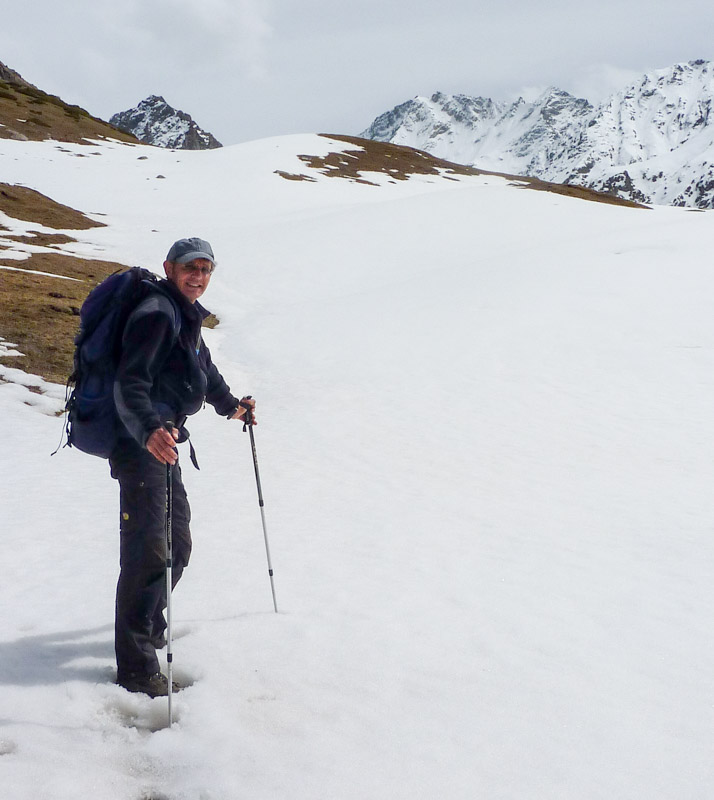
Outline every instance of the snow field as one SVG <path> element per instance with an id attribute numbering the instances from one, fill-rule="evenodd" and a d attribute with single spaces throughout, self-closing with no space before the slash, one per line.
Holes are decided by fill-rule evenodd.
<path id="1" fill-rule="evenodd" d="M 2 502 L 5 544 L 0 663 L 5 699 L 0 725 L 0 768 L 10 800 L 75 798 L 79 792 L 109 799 L 358 798 L 707 798 L 711 795 L 712 649 L 707 623 L 712 598 L 711 485 L 712 294 L 711 217 L 667 208 L 640 212 L 513 188 L 501 179 L 418 180 L 368 188 L 320 177 L 317 184 L 284 182 L 272 170 L 307 171 L 294 155 L 330 145 L 317 137 L 293 137 L 186 156 L 116 145 L 83 162 L 82 180 L 68 182 L 73 156 L 17 143 L 0 143 L 29 185 L 75 207 L 107 214 L 108 228 L 81 233 L 82 246 L 115 259 L 159 268 L 169 243 L 181 235 L 202 235 L 213 243 L 220 264 L 205 299 L 222 323 L 205 337 L 233 390 L 259 398 L 257 441 L 280 614 L 273 613 L 247 434 L 206 410 L 189 424 L 202 468 L 196 473 L 183 453 L 185 478 L 194 513 L 192 562 L 174 596 L 176 672 L 192 684 L 176 698 L 176 727 L 163 729 L 165 704 L 131 696 L 111 684 L 113 590 L 117 572 L 117 493 L 104 462 L 65 449 L 50 460 L 62 424 L 50 415 L 56 393 L 39 409 L 25 405 L 27 390 L 0 383 L 0 402 L 6 422 Z"/>

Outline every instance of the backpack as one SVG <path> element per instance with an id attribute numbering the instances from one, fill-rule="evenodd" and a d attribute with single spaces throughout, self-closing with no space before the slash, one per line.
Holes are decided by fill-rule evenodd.
<path id="1" fill-rule="evenodd" d="M 80 308 L 80 330 L 75 338 L 74 367 L 68 381 L 68 391 L 73 387 L 66 403 L 67 419 L 66 427 L 67 441 L 66 445 L 103 458 L 108 458 L 113 450 L 123 426 L 117 413 L 114 398 L 114 382 L 121 352 L 122 335 L 130 314 L 158 283 L 158 276 L 142 267 L 133 267 L 128 270 L 114 273 L 92 289 Z M 178 338 L 182 316 L 172 301 L 175 313 L 174 332 Z"/>

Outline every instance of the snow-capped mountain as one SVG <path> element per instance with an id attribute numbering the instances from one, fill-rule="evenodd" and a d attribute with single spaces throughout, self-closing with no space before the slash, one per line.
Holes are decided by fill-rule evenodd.
<path id="1" fill-rule="evenodd" d="M 133 134 L 143 142 L 165 148 L 197 150 L 218 148 L 223 145 L 210 133 L 201 129 L 187 113 L 173 108 L 160 96 L 152 95 L 139 103 L 137 107 L 116 114 L 111 117 L 110 123 L 123 130 Z"/>
<path id="2" fill-rule="evenodd" d="M 488 98 L 436 93 L 431 98 L 417 97 L 378 117 L 361 136 L 416 147 L 443 158 L 490 170 L 538 177 L 546 180 L 581 185 L 610 192 L 640 202 L 714 208 L 714 63 L 698 60 L 649 73 L 596 106 L 556 88 L 547 89 L 536 101 L 496 102 Z"/>

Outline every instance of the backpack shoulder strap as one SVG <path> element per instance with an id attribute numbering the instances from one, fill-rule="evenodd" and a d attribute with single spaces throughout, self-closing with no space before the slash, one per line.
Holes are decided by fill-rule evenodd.
<path id="1" fill-rule="evenodd" d="M 160 288 L 155 281 L 151 280 L 142 281 L 142 286 L 145 293 L 144 296 L 132 311 L 126 325 L 133 316 L 160 310 L 165 311 L 170 308 L 170 315 L 173 321 L 173 325 L 174 339 L 178 338 L 181 328 L 181 323 L 182 319 L 180 310 L 171 296 Z"/>

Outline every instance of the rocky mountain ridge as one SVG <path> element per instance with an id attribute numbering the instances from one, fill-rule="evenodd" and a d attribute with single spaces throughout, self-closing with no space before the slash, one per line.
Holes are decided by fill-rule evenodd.
<path id="1" fill-rule="evenodd" d="M 498 102 L 488 98 L 436 93 L 429 98 L 416 97 L 379 116 L 361 136 L 418 148 L 438 157 L 481 168 L 607 191 L 633 201 L 714 209 L 714 63 L 698 60 L 647 73 L 597 106 L 557 88 L 550 88 L 534 101 Z"/>
<path id="2" fill-rule="evenodd" d="M 169 105 L 162 96 L 152 95 L 138 103 L 136 107 L 113 115 L 110 120 L 111 124 L 137 137 L 142 142 L 165 148 L 194 150 L 213 149 L 223 146 L 212 134 L 198 126 L 190 115 Z"/>

